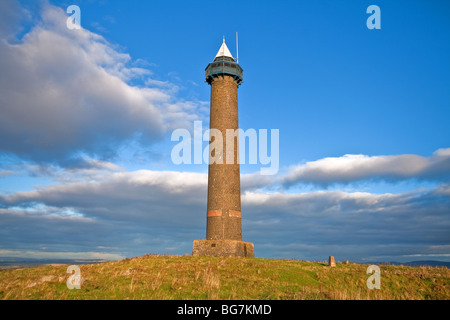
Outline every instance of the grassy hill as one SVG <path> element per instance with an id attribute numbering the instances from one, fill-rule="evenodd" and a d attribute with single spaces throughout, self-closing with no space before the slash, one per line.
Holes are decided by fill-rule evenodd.
<path id="1" fill-rule="evenodd" d="M 381 265 L 381 290 L 369 290 L 366 285 L 366 281 L 369 276 L 366 272 L 368 265 L 356 264 L 338 264 L 334 269 L 323 263 L 291 260 L 227 258 L 147 255 L 142 257 L 80 266 L 83 281 L 81 289 L 68 290 L 66 283 L 69 276 L 66 272 L 68 265 L 43 266 L 19 269 L 0 270 L 0 299 L 450 299 L 450 269 L 443 267 L 416 267 Z"/>

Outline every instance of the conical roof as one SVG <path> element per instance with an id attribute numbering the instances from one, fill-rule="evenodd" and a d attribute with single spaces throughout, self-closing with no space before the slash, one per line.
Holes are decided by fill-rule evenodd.
<path id="1" fill-rule="evenodd" d="M 234 61 L 234 59 L 227 46 L 225 43 L 225 39 L 223 39 L 223 42 L 220 48 L 215 57 L 215 58 L 225 56 L 225 57 L 229 57 L 233 59 Z"/>

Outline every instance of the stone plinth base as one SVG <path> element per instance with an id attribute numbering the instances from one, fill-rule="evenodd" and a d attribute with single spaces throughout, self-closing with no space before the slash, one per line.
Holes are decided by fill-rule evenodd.
<path id="1" fill-rule="evenodd" d="M 254 257 L 254 247 L 253 243 L 248 242 L 244 242 L 236 240 L 194 240 L 193 245 L 193 256 L 205 256 L 228 257 Z"/>

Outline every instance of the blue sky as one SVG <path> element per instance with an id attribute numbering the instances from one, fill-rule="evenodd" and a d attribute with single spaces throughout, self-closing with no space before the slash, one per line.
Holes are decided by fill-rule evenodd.
<path id="1" fill-rule="evenodd" d="M 204 70 L 219 49 L 223 35 L 232 54 L 236 54 L 235 33 L 239 31 L 239 62 L 244 70 L 244 82 L 239 89 L 239 119 L 241 129 L 280 129 L 280 172 L 274 176 L 260 176 L 260 165 L 241 165 L 244 240 L 253 242 L 258 257 L 324 260 L 331 254 L 339 260 L 375 261 L 450 260 L 450 89 L 450 3 L 443 1 L 236 1 L 220 2 L 200 1 L 4 1 L 0 4 L 0 114 L 0 256 L 85 258 L 94 257 L 114 259 L 152 253 L 186 254 L 192 251 L 192 240 L 205 237 L 207 165 L 174 165 L 171 160 L 171 132 L 179 127 L 192 130 L 195 119 L 208 126 L 210 88 L 204 81 Z M 80 7 L 82 30 L 68 30 L 66 8 L 74 3 Z M 366 7 L 374 4 L 381 8 L 381 30 L 368 30 Z"/>

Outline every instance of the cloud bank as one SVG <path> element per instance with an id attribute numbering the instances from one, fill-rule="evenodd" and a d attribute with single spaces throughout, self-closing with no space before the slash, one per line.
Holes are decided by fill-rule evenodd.
<path id="1" fill-rule="evenodd" d="M 380 180 L 397 181 L 409 179 L 446 181 L 450 178 L 450 148 L 443 148 L 436 151 L 429 157 L 425 157 L 413 154 L 378 156 L 356 155 L 345 155 L 341 157 L 330 157 L 294 166 L 290 169 L 288 174 L 282 177 L 282 182 L 286 185 L 292 185 L 298 183 L 310 183 L 325 186 L 335 183 L 349 183 L 364 180 Z"/>
<path id="2" fill-rule="evenodd" d="M 66 27 L 67 16 L 62 9 L 45 3 L 41 7 L 40 19 L 22 39 L 13 41 L 15 31 L 20 29 L 18 23 L 25 15 L 25 10 L 12 1 L 2 1 L 0 13 L 0 108 L 0 153 L 10 154 L 39 163 L 55 163 L 68 167 L 81 165 L 79 154 L 83 153 L 95 158 L 106 160 L 114 156 L 119 146 L 132 140 L 148 145 L 159 139 L 172 128 L 188 125 L 189 121 L 197 118 L 196 103 L 177 100 L 172 91 L 157 87 L 132 86 L 127 83 L 130 79 L 143 78 L 143 82 L 150 83 L 151 70 L 134 67 L 130 55 L 120 52 L 102 37 L 85 29 L 71 30 Z"/>
<path id="3" fill-rule="evenodd" d="M 206 214 L 207 174 L 141 170 L 134 172 L 105 173 L 102 180 L 55 184 L 50 186 L 0 197 L 0 242 L 13 244 L 12 250 L 37 250 L 41 244 L 58 252 L 64 248 L 72 252 L 82 249 L 91 253 L 96 246 L 108 247 L 107 253 L 132 256 L 150 252 L 183 254 L 192 252 L 192 240 L 201 238 L 205 236 Z M 295 258 L 317 260 L 326 259 L 327 255 L 335 255 L 341 259 L 358 259 L 362 256 L 369 258 L 416 255 L 446 255 L 449 249 L 450 211 L 450 188 L 447 184 L 431 190 L 420 190 L 397 194 L 376 194 L 356 192 L 328 191 L 318 191 L 303 193 L 289 193 L 283 192 L 269 193 L 248 189 L 242 196 L 243 223 L 245 240 L 254 242 L 257 255 L 261 257 Z"/>

